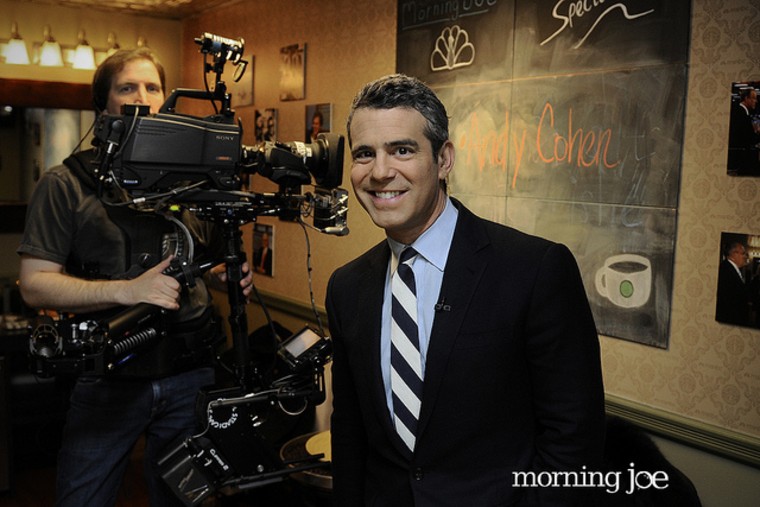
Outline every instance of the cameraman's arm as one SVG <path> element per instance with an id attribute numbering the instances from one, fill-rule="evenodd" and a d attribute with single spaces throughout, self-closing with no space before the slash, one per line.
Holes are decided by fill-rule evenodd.
<path id="1" fill-rule="evenodd" d="M 179 308 L 178 301 L 180 290 L 180 283 L 172 277 L 164 275 L 163 271 L 169 266 L 171 259 L 167 259 L 133 280 L 87 280 L 73 277 L 65 273 L 62 265 L 29 255 L 22 255 L 20 269 L 20 290 L 25 303 L 32 307 L 52 309 L 76 313 L 91 312 L 121 305 L 131 306 L 144 301 L 167 309 L 174 310 Z"/>

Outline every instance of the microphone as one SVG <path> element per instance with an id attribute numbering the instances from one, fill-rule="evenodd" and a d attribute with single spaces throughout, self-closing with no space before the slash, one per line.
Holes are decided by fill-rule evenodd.
<path id="1" fill-rule="evenodd" d="M 339 236 L 344 236 L 349 234 L 349 228 L 345 226 L 329 226 L 319 230 L 324 233 Z"/>
<path id="2" fill-rule="evenodd" d="M 119 144 L 121 140 L 121 134 L 123 133 L 125 126 L 124 122 L 120 119 L 116 119 L 111 123 L 110 128 L 110 132 L 106 142 L 107 142 L 107 147 L 106 151 L 107 155 L 112 155 L 115 149 Z"/>
<path id="3" fill-rule="evenodd" d="M 442 311 L 446 312 L 450 312 L 451 310 L 451 305 L 445 303 L 446 299 L 446 298 L 442 296 L 440 300 L 435 306 L 435 311 L 438 312 Z"/>
<path id="4" fill-rule="evenodd" d="M 233 63 L 237 64 L 240 60 L 244 51 L 244 40 L 241 38 L 235 40 L 206 32 L 200 37 L 195 39 L 196 44 L 201 45 L 201 52 L 206 53 L 211 53 L 215 55 L 222 56 Z"/>
<path id="5" fill-rule="evenodd" d="M 121 136 L 125 129 L 124 121 L 120 119 L 115 119 L 109 126 L 109 134 L 106 140 L 107 146 L 103 157 L 100 163 L 99 167 L 95 168 L 93 172 L 97 182 L 97 190 L 98 196 L 102 196 L 102 186 L 107 178 L 108 172 L 115 157 L 117 149 L 121 140 Z"/>

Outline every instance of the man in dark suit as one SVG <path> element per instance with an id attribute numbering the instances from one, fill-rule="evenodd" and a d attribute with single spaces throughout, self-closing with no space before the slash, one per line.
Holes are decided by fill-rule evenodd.
<path id="1" fill-rule="evenodd" d="M 730 116 L 729 133 L 728 170 L 730 174 L 739 175 L 760 176 L 760 150 L 757 145 L 760 141 L 760 130 L 755 124 L 752 116 L 755 112 L 757 101 L 757 91 L 752 87 L 744 87 L 739 92 L 739 100 L 732 103 Z"/>
<path id="2" fill-rule="evenodd" d="M 454 164 L 455 148 L 449 139 L 447 111 L 432 91 L 415 78 L 395 74 L 369 84 L 356 96 L 349 115 L 348 131 L 352 157 L 351 181 L 357 197 L 376 225 L 386 230 L 387 239 L 333 274 L 328 287 L 326 304 L 334 346 L 332 438 L 333 496 L 336 506 L 405 506 L 589 505 L 583 497 L 594 488 L 542 488 L 519 480 L 520 473 L 546 474 L 600 470 L 604 444 L 604 401 L 597 334 L 575 259 L 566 247 L 477 217 L 446 193 L 446 178 Z M 414 346 L 396 345 L 400 331 Z M 413 316 L 416 326 L 402 323 L 401 314 Z M 397 294 L 398 278 L 403 278 L 408 290 Z M 407 266 L 411 266 L 415 283 L 407 282 Z M 413 247 L 412 261 L 400 252 Z M 400 356 L 411 366 L 398 366 Z M 402 383 L 410 387 L 399 392 Z"/>
<path id="3" fill-rule="evenodd" d="M 719 267 L 716 309 L 716 320 L 720 322 L 745 326 L 750 325 L 750 294 L 748 286 L 745 281 L 742 271 L 748 263 L 749 258 L 745 245 L 739 241 L 730 241 L 724 249 L 724 258 L 721 262 Z"/>
<path id="4" fill-rule="evenodd" d="M 269 234 L 265 232 L 261 234 L 261 245 L 254 254 L 254 264 L 253 262 L 254 270 L 258 273 L 265 274 L 271 276 L 272 274 L 272 251 L 270 247 Z"/>

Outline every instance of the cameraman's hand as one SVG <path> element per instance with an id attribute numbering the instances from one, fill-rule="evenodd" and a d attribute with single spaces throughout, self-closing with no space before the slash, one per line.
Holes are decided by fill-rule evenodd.
<path id="1" fill-rule="evenodd" d="M 227 290 L 227 282 L 226 265 L 223 263 L 215 266 L 209 271 L 212 276 L 211 285 L 218 290 L 225 291 Z M 243 294 L 247 299 L 252 291 L 253 279 L 249 264 L 245 261 L 241 266 L 243 276 L 240 282 L 240 285 L 243 291 Z"/>
<path id="2" fill-rule="evenodd" d="M 122 304 L 129 306 L 143 302 L 153 304 L 169 310 L 179 310 L 179 301 L 181 286 L 179 282 L 172 277 L 162 273 L 171 265 L 172 257 L 170 257 L 125 284 Z"/>
<path id="3" fill-rule="evenodd" d="M 252 272 L 247 262 L 242 265 L 242 269 L 244 276 L 240 283 L 243 290 L 243 293 L 248 301 L 253 288 L 253 281 Z"/>

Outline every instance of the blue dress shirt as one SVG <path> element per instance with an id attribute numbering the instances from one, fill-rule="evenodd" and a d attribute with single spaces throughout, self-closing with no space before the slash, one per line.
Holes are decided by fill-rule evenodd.
<path id="1" fill-rule="evenodd" d="M 435 313 L 435 307 L 438 302 L 445 266 L 450 248 L 458 215 L 458 211 L 447 197 L 445 209 L 434 223 L 411 245 L 405 245 L 387 237 L 392 253 L 386 276 L 382 313 L 381 345 L 381 367 L 389 414 L 393 413 L 390 379 L 391 317 L 391 276 L 395 272 L 401 251 L 408 246 L 412 246 L 419 254 L 413 261 L 412 268 L 415 275 L 417 294 L 419 340 L 423 375 L 424 376 L 427 351 Z"/>

